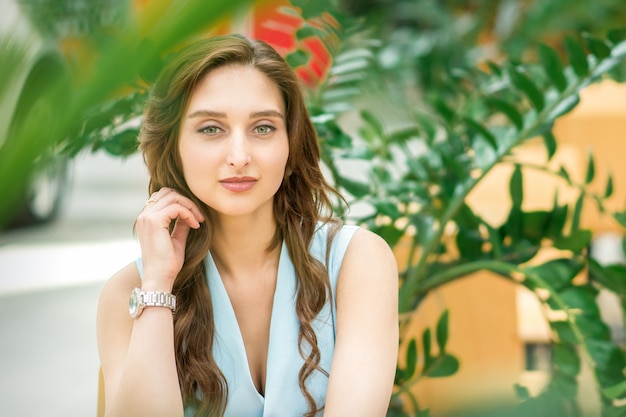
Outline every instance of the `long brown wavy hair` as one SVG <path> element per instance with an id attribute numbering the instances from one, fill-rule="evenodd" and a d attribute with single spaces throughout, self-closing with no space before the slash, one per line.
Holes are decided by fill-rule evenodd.
<path id="1" fill-rule="evenodd" d="M 329 374 L 319 366 L 320 356 L 316 335 L 311 324 L 331 296 L 328 274 L 324 265 L 310 254 L 308 250 L 319 221 L 334 223 L 331 235 L 337 230 L 338 222 L 332 218 L 332 205 L 329 195 L 339 195 L 325 180 L 319 165 L 320 156 L 315 129 L 307 112 L 297 77 L 285 61 L 273 48 L 261 41 L 252 41 L 237 34 L 199 41 L 181 50 L 166 65 L 153 87 L 145 108 L 143 124 L 140 135 L 140 144 L 150 176 L 149 192 L 153 193 L 163 187 L 170 187 L 193 200 L 203 210 L 206 219 L 210 219 L 208 209 L 189 189 L 184 178 L 178 146 L 179 125 L 193 90 L 202 78 L 214 69 L 228 65 L 251 66 L 261 71 L 279 87 L 285 103 L 289 153 L 284 180 L 274 198 L 274 215 L 278 224 L 270 249 L 275 248 L 284 240 L 296 271 L 297 287 L 296 312 L 300 323 L 299 334 L 299 350 L 305 362 L 299 372 L 299 385 L 309 407 L 307 417 L 313 416 L 324 407 L 316 403 L 305 384 L 306 379 L 315 371 Z M 227 400 L 228 384 L 213 357 L 212 350 L 215 328 L 211 300 L 205 274 L 204 260 L 210 248 L 212 236 L 211 226 L 208 221 L 199 229 L 190 231 L 187 242 L 184 264 L 175 281 L 173 291 L 177 298 L 177 310 L 174 320 L 174 339 L 178 374 L 184 403 L 198 408 L 197 416 L 223 416 Z"/>

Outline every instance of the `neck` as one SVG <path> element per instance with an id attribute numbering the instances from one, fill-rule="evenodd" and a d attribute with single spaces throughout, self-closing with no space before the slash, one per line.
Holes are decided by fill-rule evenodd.
<path id="1" fill-rule="evenodd" d="M 211 253 L 222 276 L 231 278 L 255 276 L 254 272 L 262 269 L 268 266 L 277 265 L 281 247 L 271 247 L 277 226 L 272 212 L 271 218 L 264 221 L 255 217 L 238 218 L 220 216 L 212 220 L 213 234 L 211 245 Z"/>

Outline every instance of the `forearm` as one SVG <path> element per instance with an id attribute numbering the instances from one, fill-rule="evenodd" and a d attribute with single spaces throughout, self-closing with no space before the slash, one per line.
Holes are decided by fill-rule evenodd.
<path id="1" fill-rule="evenodd" d="M 126 359 L 113 392 L 106 392 L 107 403 L 106 412 L 106 417 L 152 417 L 165 416 L 170 417 L 183 416 L 183 405 L 177 373 L 173 337 L 173 317 L 170 309 L 159 307 L 151 307 L 145 309 L 141 315 L 134 322 Z"/>

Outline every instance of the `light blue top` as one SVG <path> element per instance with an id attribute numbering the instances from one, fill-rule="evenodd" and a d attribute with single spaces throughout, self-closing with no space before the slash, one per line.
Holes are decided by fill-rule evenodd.
<path id="1" fill-rule="evenodd" d="M 205 261 L 216 326 L 213 350 L 213 355 L 228 384 L 228 400 L 225 417 L 302 417 L 309 409 L 299 387 L 298 374 L 304 361 L 299 352 L 298 343 L 299 324 L 295 310 L 296 292 L 296 279 L 294 267 L 290 259 L 286 246 L 283 242 L 280 257 L 271 318 L 265 387 L 265 397 L 259 394 L 251 378 L 244 343 L 232 305 L 210 252 Z M 335 340 L 336 283 L 345 252 L 352 237 L 358 227 L 343 225 L 332 243 L 327 265 L 332 291 L 332 302 L 327 303 L 312 324 L 315 330 L 321 355 L 320 367 L 329 373 L 333 357 Z M 319 406 L 325 403 L 328 378 L 317 370 L 306 381 L 307 388 Z M 320 261 L 326 264 L 326 250 L 329 225 L 323 225 L 316 231 L 309 252 Z M 187 406 L 184 417 L 193 417 L 193 410 Z"/>

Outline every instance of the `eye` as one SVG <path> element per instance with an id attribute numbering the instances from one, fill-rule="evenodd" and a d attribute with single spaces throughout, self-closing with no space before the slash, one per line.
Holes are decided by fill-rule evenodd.
<path id="1" fill-rule="evenodd" d="M 218 134 L 222 129 L 216 126 L 205 126 L 207 127 L 200 128 L 198 131 L 198 132 L 206 134 L 210 136 L 213 136 Z"/>
<path id="2" fill-rule="evenodd" d="M 261 135 L 267 135 L 275 131 L 277 129 L 273 126 L 267 125 L 261 125 L 256 127 L 255 128 L 255 132 Z"/>

